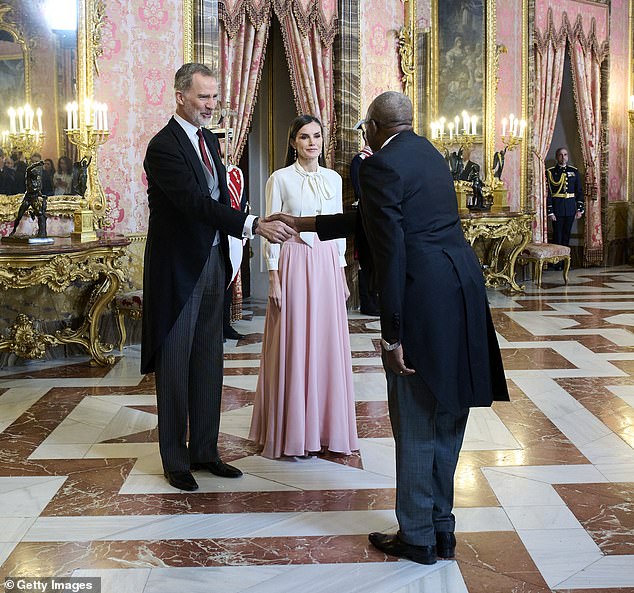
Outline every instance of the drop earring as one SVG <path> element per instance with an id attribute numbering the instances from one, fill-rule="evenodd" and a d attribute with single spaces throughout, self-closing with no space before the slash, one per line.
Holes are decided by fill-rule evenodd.
<path id="1" fill-rule="evenodd" d="M 298 150 L 294 149 L 294 160 L 297 160 L 297 151 Z"/>

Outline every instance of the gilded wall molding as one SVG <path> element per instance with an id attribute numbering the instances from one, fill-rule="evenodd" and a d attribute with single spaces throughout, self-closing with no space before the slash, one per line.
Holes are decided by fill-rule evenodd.
<path id="1" fill-rule="evenodd" d="M 194 0 L 183 0 L 183 63 L 193 62 L 195 58 L 194 53 Z"/>

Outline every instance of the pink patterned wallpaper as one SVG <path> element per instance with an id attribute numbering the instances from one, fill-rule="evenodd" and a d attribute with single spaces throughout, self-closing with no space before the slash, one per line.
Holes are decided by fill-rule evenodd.
<path id="1" fill-rule="evenodd" d="M 103 31 L 104 54 L 99 61 L 100 76 L 95 78 L 95 99 L 108 103 L 111 132 L 110 139 L 99 151 L 99 166 L 101 182 L 111 207 L 111 216 L 116 232 L 142 232 L 147 230 L 148 213 L 146 191 L 147 185 L 142 166 L 147 143 L 156 132 L 164 126 L 174 110 L 173 83 L 174 73 L 183 62 L 183 19 L 182 0 L 107 0 L 107 21 Z"/>
<path id="2" fill-rule="evenodd" d="M 555 1 L 543 0 L 537 0 L 535 8 L 535 26 L 543 31 L 546 30 L 548 9 L 552 9 L 554 22 L 558 29 L 562 20 L 564 12 L 567 13 L 570 23 L 574 25 L 578 15 L 582 15 L 583 21 L 589 25 L 592 18 L 596 19 L 596 33 L 599 40 L 601 41 L 607 38 L 607 31 L 608 23 L 607 16 L 609 11 L 607 5 L 598 3 L 590 0 L 559 0 Z"/>
<path id="3" fill-rule="evenodd" d="M 628 116 L 627 112 L 629 92 L 629 41 L 628 0 L 612 0 L 610 19 L 610 70 L 609 107 L 609 164 L 608 201 L 616 201 L 627 200 L 627 154 Z"/>
<path id="4" fill-rule="evenodd" d="M 404 22 L 404 5 L 401 1 L 386 2 L 382 0 L 361 0 L 360 5 L 360 61 L 361 79 L 360 83 L 361 103 L 361 113 L 364 115 L 372 99 L 384 91 L 403 91 L 400 72 L 397 35 Z"/>

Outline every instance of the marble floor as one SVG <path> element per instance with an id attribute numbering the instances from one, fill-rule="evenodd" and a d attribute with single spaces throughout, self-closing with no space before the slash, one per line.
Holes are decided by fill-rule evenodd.
<path id="1" fill-rule="evenodd" d="M 175 492 L 163 479 L 158 451 L 153 377 L 139 375 L 139 347 L 127 346 L 112 368 L 95 368 L 83 358 L 52 362 L 33 362 L 0 371 L 0 583 L 8 576 L 100 576 L 102 593 L 294 593 L 453 593 L 634 592 L 634 268 L 572 270 L 569 286 L 563 286 L 561 273 L 545 272 L 542 290 L 527 282 L 525 294 L 514 295 L 502 289 L 488 293 L 502 350 L 512 401 L 472 411 L 456 478 L 457 559 L 426 566 L 387 557 L 368 545 L 367 532 L 394 530 L 394 453 L 387 412 L 385 381 L 380 362 L 378 321 L 351 313 L 350 326 L 360 452 L 349 458 L 329 456 L 293 461 L 273 461 L 261 458 L 247 437 L 263 329 L 261 309 L 234 325 L 247 338 L 227 344 L 220 446 L 224 459 L 242 469 L 245 477 L 234 481 L 196 473 L 201 489 L 194 493 Z"/>

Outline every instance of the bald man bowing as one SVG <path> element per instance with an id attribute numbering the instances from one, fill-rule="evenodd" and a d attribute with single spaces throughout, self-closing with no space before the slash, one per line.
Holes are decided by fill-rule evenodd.
<path id="1" fill-rule="evenodd" d="M 322 240 L 365 231 L 380 299 L 382 357 L 387 379 L 389 412 L 396 445 L 396 512 L 400 530 L 395 534 L 370 533 L 370 542 L 385 553 L 432 565 L 439 558 L 455 557 L 455 519 L 453 513 L 454 476 L 470 407 L 490 406 L 493 400 L 509 400 L 499 348 L 491 318 L 479 261 L 464 237 L 459 218 L 453 180 L 443 157 L 428 140 L 412 132 L 412 102 L 402 93 L 385 92 L 371 102 L 364 124 L 366 138 L 375 155 L 363 162 L 360 171 L 361 197 L 358 216 L 354 213 L 306 218 L 280 217 L 297 231 L 316 230 Z"/>

